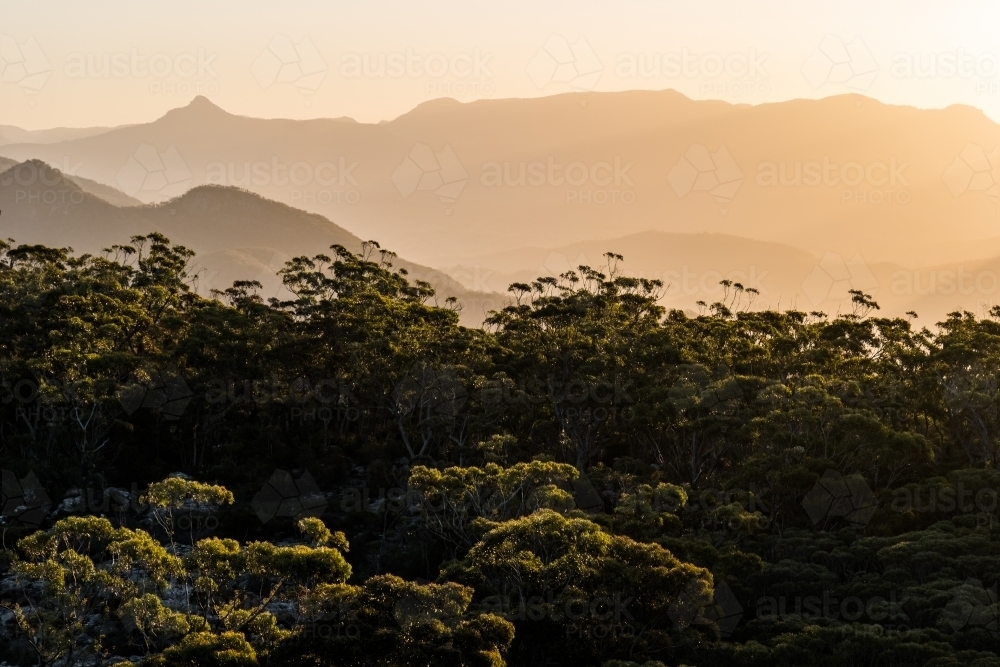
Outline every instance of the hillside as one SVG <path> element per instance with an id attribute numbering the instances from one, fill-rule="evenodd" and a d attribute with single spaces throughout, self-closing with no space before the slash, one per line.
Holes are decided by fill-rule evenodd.
<path id="1" fill-rule="evenodd" d="M 996 201 L 998 126 L 976 109 L 960 106 L 931 110 L 884 104 L 857 94 L 750 106 L 692 100 L 672 90 L 565 94 L 533 99 L 482 100 L 465 104 L 444 98 L 422 104 L 388 123 L 368 124 L 342 119 L 291 120 L 249 118 L 230 114 L 201 97 L 153 122 L 47 145 L 21 143 L 1 147 L 4 155 L 21 160 L 39 158 L 58 165 L 65 159 L 82 165 L 78 173 L 147 202 L 162 201 L 204 183 L 242 186 L 275 200 L 324 215 L 359 236 L 379 238 L 405 256 L 436 265 L 465 264 L 486 250 L 507 250 L 526 246 L 557 247 L 579 239 L 613 238 L 642 231 L 723 233 L 795 246 L 817 256 L 862 254 L 868 261 L 926 265 L 983 258 L 1000 253 L 1000 221 Z"/>
<path id="2" fill-rule="evenodd" d="M 63 127 L 40 130 L 26 130 L 22 128 L 10 125 L 0 125 L 0 146 L 15 143 L 47 144 L 76 139 L 101 134 L 114 128 L 108 127 L 68 128 Z"/>
<path id="3" fill-rule="evenodd" d="M 612 239 L 582 241 L 553 248 L 519 248 L 480 255 L 467 264 L 451 266 L 445 271 L 471 289 L 502 291 L 513 282 L 530 282 L 540 275 L 555 276 L 584 264 L 606 270 L 605 251 L 625 256 L 619 267 L 624 274 L 664 281 L 662 304 L 694 314 L 700 311 L 697 301 L 712 303 L 724 296 L 719 280 L 727 279 L 758 290 L 752 309 L 798 309 L 806 311 L 821 310 L 832 315 L 851 311 L 849 289 L 860 289 L 874 297 L 881 307 L 880 315 L 899 316 L 915 310 L 920 325 L 930 326 L 957 310 L 966 310 L 982 316 L 1000 301 L 1000 257 L 915 267 L 893 263 L 870 261 L 866 255 L 812 254 L 785 244 L 766 242 L 733 235 L 645 232 Z"/>
<path id="4" fill-rule="evenodd" d="M 36 160 L 0 172 L 0 209 L 3 213 L 3 237 L 13 237 L 17 242 L 74 248 L 77 252 L 96 253 L 113 244 L 127 242 L 132 235 L 158 232 L 198 253 L 191 268 L 198 276 L 198 292 L 228 288 L 234 279 L 254 279 L 263 283 L 263 297 L 279 295 L 280 281 L 274 273 L 292 256 L 328 253 L 330 245 L 339 244 L 353 251 L 360 251 L 362 240 L 321 216 L 296 209 L 235 187 L 201 186 L 159 205 L 117 206 L 92 193 L 62 173 Z M 412 279 L 426 280 L 438 290 L 440 300 L 456 295 L 463 304 L 463 318 L 477 324 L 486 310 L 500 304 L 495 297 L 471 292 L 449 277 L 426 267 L 398 258 L 394 266 L 407 269 Z M 19 179 L 14 176 L 20 167 L 24 170 Z M 28 182 L 30 172 L 40 175 Z"/>
<path id="5" fill-rule="evenodd" d="M 144 202 L 129 196 L 117 189 L 80 176 L 63 174 L 60 172 L 63 177 L 77 185 L 82 190 L 118 207 L 141 206 Z M 6 172 L 19 163 L 7 158 L 0 157 L 0 172 Z M 29 168 L 20 180 L 32 180 L 32 173 Z M 18 183 L 19 179 L 15 176 L 12 183 Z"/>

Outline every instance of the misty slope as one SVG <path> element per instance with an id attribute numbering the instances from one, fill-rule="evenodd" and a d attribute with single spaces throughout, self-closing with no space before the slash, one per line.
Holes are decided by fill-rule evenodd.
<path id="1" fill-rule="evenodd" d="M 1000 258 L 912 268 L 884 262 L 869 262 L 861 255 L 842 255 L 830 252 L 818 257 L 791 246 L 720 234 L 679 234 L 659 232 L 645 232 L 613 239 L 582 241 L 551 249 L 521 248 L 474 257 L 470 264 L 448 267 L 447 272 L 471 289 L 501 291 L 514 282 L 529 282 L 542 275 L 556 276 L 583 263 L 607 272 L 606 251 L 625 256 L 618 268 L 625 274 L 664 281 L 662 305 L 694 313 L 699 311 L 698 301 L 710 303 L 723 299 L 722 278 L 759 290 L 752 309 L 783 309 L 794 307 L 804 311 L 820 310 L 829 314 L 851 312 L 849 289 L 860 289 L 874 296 L 884 316 L 902 316 L 908 311 L 917 311 L 920 325 L 933 325 L 954 310 L 967 310 L 981 316 L 1000 301 Z"/>
<path id="2" fill-rule="evenodd" d="M 41 130 L 26 130 L 16 126 L 0 125 L 0 146 L 12 143 L 25 143 L 46 144 L 75 139 L 100 134 L 114 128 L 108 127 L 70 128 L 56 128 Z"/>
<path id="3" fill-rule="evenodd" d="M 76 184 L 80 189 L 116 206 L 123 207 L 144 205 L 142 202 L 114 188 L 80 176 L 62 174 L 62 176 Z M 0 156 L 0 172 L 6 172 L 19 163 L 15 161 Z M 33 179 L 33 175 L 30 169 L 20 176 L 22 181 L 28 181 Z M 15 174 L 8 174 L 8 178 L 17 184 L 19 180 Z"/>
<path id="4" fill-rule="evenodd" d="M 0 225 L 4 238 L 11 237 L 20 242 L 73 248 L 78 252 L 96 253 L 113 244 L 127 243 L 130 236 L 157 231 L 197 252 L 192 268 L 198 275 L 197 290 L 206 295 L 210 289 L 224 289 L 237 279 L 256 279 L 264 284 L 263 297 L 278 295 L 281 282 L 274 274 L 291 256 L 329 254 L 329 246 L 338 243 L 353 251 L 360 250 L 361 240 L 320 215 L 309 213 L 236 188 L 216 186 L 201 186 L 163 204 L 121 208 L 87 192 L 57 170 L 49 171 L 44 183 L 40 178 L 30 185 L 17 184 L 8 170 L 0 174 Z M 425 279 L 438 290 L 439 300 L 456 295 L 464 307 L 462 314 L 464 322 L 478 323 L 486 309 L 499 306 L 498 296 L 472 293 L 445 274 L 398 258 L 394 265 L 408 270 L 412 279 Z M 37 161 L 30 165 L 40 170 L 48 167 Z"/>
<path id="5" fill-rule="evenodd" d="M 122 192 L 116 188 L 76 175 L 65 176 L 79 186 L 82 190 L 118 207 L 125 207 L 142 206 L 143 202 Z"/>
<path id="6" fill-rule="evenodd" d="M 628 275 L 660 280 L 667 284 L 665 304 L 691 309 L 697 300 L 713 301 L 721 297 L 720 279 L 728 278 L 759 290 L 761 295 L 758 305 L 776 307 L 779 301 L 786 307 L 791 305 L 797 293 L 801 296 L 801 279 L 817 265 L 817 259 L 808 253 L 790 246 L 719 234 L 679 234 L 659 232 L 644 232 L 612 239 L 582 241 L 551 249 L 520 248 L 492 253 L 473 258 L 473 263 L 449 268 L 448 273 L 468 286 L 495 291 L 505 291 L 510 282 L 528 282 L 542 275 L 557 275 L 584 264 L 607 273 L 608 262 L 603 253 L 613 252 L 624 256 L 624 262 L 618 263 L 619 269 Z"/>
<path id="7" fill-rule="evenodd" d="M 425 103 L 393 121 L 376 125 L 329 119 L 304 121 L 252 119 L 229 114 L 201 97 L 153 122 L 50 145 L 5 145 L 4 155 L 83 163 L 79 173 L 146 201 L 162 200 L 208 182 L 246 187 L 265 196 L 330 217 L 356 234 L 378 238 L 408 257 L 438 265 L 463 263 L 487 250 L 531 246 L 554 247 L 583 238 L 611 238 L 642 231 L 723 233 L 794 245 L 821 257 L 828 252 L 910 264 L 981 258 L 1000 250 L 1000 227 L 995 188 L 1000 128 L 975 108 L 956 106 L 936 111 L 887 105 L 856 94 L 751 106 L 691 100 L 671 90 L 568 94 L 532 99 L 482 100 L 465 104 L 447 98 Z"/>

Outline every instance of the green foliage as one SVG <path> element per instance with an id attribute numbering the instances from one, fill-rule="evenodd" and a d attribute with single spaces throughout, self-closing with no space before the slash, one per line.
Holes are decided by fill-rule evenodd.
<path id="1" fill-rule="evenodd" d="M 304 536 L 308 537 L 314 547 L 335 547 L 343 552 L 349 551 L 349 545 L 346 537 L 343 532 L 339 531 L 335 533 L 331 532 L 322 521 L 322 520 L 316 517 L 306 517 L 298 521 L 297 526 L 299 530 Z"/>
<path id="2" fill-rule="evenodd" d="M 442 576 L 474 587 L 483 609 L 505 614 L 516 623 L 518 641 L 532 641 L 534 650 L 544 650 L 547 655 L 569 655 L 586 663 L 604 657 L 654 656 L 684 644 L 705 642 L 706 638 L 696 626 L 700 609 L 711 600 L 712 577 L 706 570 L 684 563 L 658 545 L 637 542 L 627 537 L 605 533 L 597 524 L 582 518 L 566 518 L 550 510 L 541 510 L 529 516 L 504 522 L 487 532 L 462 560 L 447 566 Z M 607 633 L 601 629 L 610 621 L 631 631 Z"/>
<path id="3" fill-rule="evenodd" d="M 322 603 L 323 613 L 314 617 L 279 646 L 271 657 L 269 664 L 287 666 L 304 664 L 327 665 L 353 664 L 476 667 L 504 667 L 503 655 L 513 642 L 514 627 L 498 615 L 467 612 L 473 591 L 456 583 L 436 584 L 419 584 L 391 576 L 375 576 L 360 586 L 331 590 Z"/>
<path id="4" fill-rule="evenodd" d="M 49 529 L 22 539 L 17 546 L 24 559 L 15 558 L 11 565 L 11 571 L 20 591 L 18 597 L 6 606 L 12 610 L 21 635 L 42 661 L 68 660 L 88 645 L 84 619 L 95 614 L 109 618 L 111 608 L 118 608 L 116 616 L 136 629 L 149 647 L 156 638 L 173 633 L 182 634 L 191 627 L 182 618 L 159 605 L 156 595 L 164 592 L 170 580 L 183 575 L 183 563 L 144 531 L 113 527 L 107 519 L 87 516 L 67 518 L 57 522 Z M 44 594 L 35 600 L 36 588 Z"/>
<path id="5" fill-rule="evenodd" d="M 546 461 L 530 461 L 516 464 L 506 469 L 490 462 L 484 468 L 470 467 L 451 467 L 441 470 L 420 466 L 412 468 L 408 483 L 419 505 L 424 527 L 430 532 L 459 550 L 465 550 L 473 544 L 478 531 L 472 529 L 475 522 L 480 530 L 491 523 L 505 521 L 529 514 L 540 508 L 556 509 L 566 512 L 574 507 L 572 495 L 558 486 L 578 478 L 578 472 L 573 466 Z"/>
<path id="6" fill-rule="evenodd" d="M 369 241 L 358 255 L 338 246 L 328 255 L 293 258 L 281 273 L 291 299 L 263 301 L 251 280 L 204 298 L 194 293 L 190 251 L 152 233 L 93 257 L 68 250 L 0 242 L 0 465 L 5 471 L 4 520 L 13 525 L 33 494 L 20 483 L 33 470 L 54 500 L 86 499 L 82 510 L 39 508 L 40 529 L 4 524 L 0 599 L 9 634 L 0 634 L 0 651 L 19 664 L 95 664 L 138 654 L 157 665 L 601 665 L 610 666 L 995 665 L 1000 545 L 1000 307 L 985 319 L 954 312 L 935 330 L 913 330 L 911 320 L 882 317 L 871 296 L 854 291 L 850 315 L 752 310 L 753 291 L 723 280 L 723 298 L 696 317 L 660 307 L 661 283 L 622 275 L 619 256 L 608 253 L 606 264 L 510 287 L 510 303 L 488 315 L 484 330 L 460 327 L 454 302 L 437 303 L 432 287 L 392 267 L 393 255 Z M 312 511 L 292 517 L 296 497 L 268 519 L 250 501 L 276 468 L 304 484 L 306 468 L 324 493 Z M 123 493 L 112 486 L 134 489 L 124 506 L 99 504 Z"/>
<path id="7" fill-rule="evenodd" d="M 140 502 L 147 503 L 157 509 L 178 509 L 184 506 L 185 502 L 190 501 L 199 504 L 211 504 L 215 505 L 230 504 L 234 502 L 233 493 L 222 487 L 174 477 L 150 485 L 145 495 L 140 498 Z"/>
<path id="8" fill-rule="evenodd" d="M 237 632 L 224 632 L 219 634 L 205 633 L 195 633 L 185 636 L 178 645 L 168 648 L 162 653 L 145 659 L 141 664 L 145 667 L 187 667 L 195 664 L 201 667 L 254 667 L 258 665 L 257 655 L 243 635 Z"/>
<path id="9" fill-rule="evenodd" d="M 145 494 L 139 498 L 140 503 L 148 504 L 151 508 L 153 517 L 165 529 L 173 544 L 175 531 L 175 516 L 177 511 L 188 506 L 213 508 L 225 504 L 233 504 L 234 495 L 225 487 L 203 483 L 178 477 L 172 477 L 162 481 L 150 484 Z M 193 543 L 193 522 L 189 531 Z"/>
<path id="10" fill-rule="evenodd" d="M 640 484 L 633 492 L 622 494 L 615 508 L 616 531 L 637 539 L 651 540 L 664 533 L 678 533 L 683 525 L 677 514 L 687 505 L 688 497 L 683 487 L 661 482 L 655 487 L 648 484 Z"/>

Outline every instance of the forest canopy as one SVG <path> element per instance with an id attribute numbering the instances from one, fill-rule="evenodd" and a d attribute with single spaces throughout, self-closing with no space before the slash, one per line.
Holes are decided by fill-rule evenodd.
<path id="1" fill-rule="evenodd" d="M 508 306 L 488 314 L 481 330 L 459 325 L 458 304 L 392 266 L 393 254 L 370 241 L 358 255 L 336 245 L 326 254 L 295 258 L 280 272 L 288 298 L 263 300 L 252 280 L 200 297 L 188 268 L 194 253 L 154 233 L 94 255 L 0 241 L 0 464 L 3 468 L 0 656 L 18 665 L 425 665 L 766 666 L 803 665 L 998 666 L 1000 386 L 1000 306 L 983 319 L 956 311 L 934 329 L 916 329 L 912 318 L 883 318 L 872 295 L 853 291 L 850 314 L 753 309 L 755 290 L 724 281 L 723 298 L 694 316 L 659 306 L 663 283 L 627 276 L 623 257 L 608 252 L 605 264 L 510 286 Z"/>

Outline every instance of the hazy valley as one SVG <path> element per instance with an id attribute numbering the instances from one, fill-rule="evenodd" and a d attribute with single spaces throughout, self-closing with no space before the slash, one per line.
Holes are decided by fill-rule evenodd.
<path id="1" fill-rule="evenodd" d="M 456 283 L 430 271 L 431 281 L 470 301 L 466 318 L 483 316 L 484 292 L 504 293 L 510 282 L 557 274 L 582 262 L 599 265 L 606 250 L 625 255 L 624 271 L 665 281 L 663 304 L 692 311 L 721 294 L 718 280 L 729 279 L 760 291 L 753 308 L 788 306 L 835 313 L 846 308 L 849 288 L 870 292 L 890 316 L 915 311 L 929 325 L 958 308 L 982 314 L 999 300 L 1000 210 L 997 206 L 997 150 L 1000 128 L 978 111 L 961 105 L 937 111 L 891 106 L 857 95 L 752 106 L 693 100 L 668 90 L 657 92 L 582 93 L 523 100 L 485 100 L 464 104 L 446 98 L 428 102 L 389 122 L 368 125 L 345 118 L 306 121 L 254 119 L 230 114 L 201 97 L 153 122 L 118 128 L 30 133 L 7 129 L 2 136 L 36 141 L 0 145 L 0 153 L 11 160 L 39 159 L 62 170 L 85 191 L 119 206 L 168 201 L 204 184 L 239 188 L 333 221 L 322 234 L 293 231 L 318 220 L 279 206 L 269 220 L 255 213 L 244 227 L 230 210 L 217 221 L 175 226 L 178 241 L 198 250 L 213 282 L 251 276 L 265 283 L 267 294 L 278 289 L 271 274 L 288 256 L 324 250 L 325 238 L 375 239 L 404 258 L 449 273 Z M 42 219 L 54 215 L 78 231 L 66 235 L 75 247 L 95 249 L 114 240 L 118 223 L 97 219 L 92 201 L 45 212 L 34 192 L 7 176 L 5 220 L 16 239 L 53 241 L 63 232 Z M 147 220 L 155 209 L 141 209 L 125 217 Z"/>

